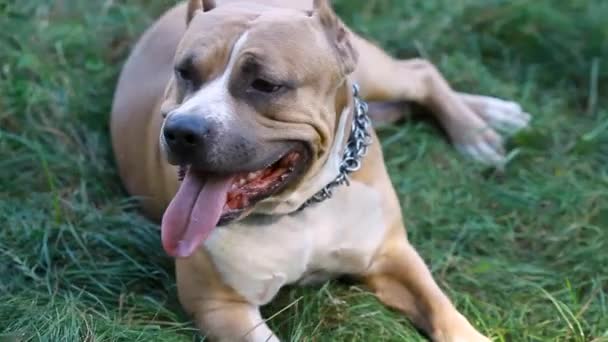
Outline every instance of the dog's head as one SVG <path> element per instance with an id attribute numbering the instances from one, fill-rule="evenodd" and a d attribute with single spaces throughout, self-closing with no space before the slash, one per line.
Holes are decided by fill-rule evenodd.
<path id="1" fill-rule="evenodd" d="M 169 255 L 185 257 L 192 253 L 216 225 L 240 218 L 252 212 L 274 213 L 294 210 L 310 195 L 319 189 L 314 187 L 336 148 L 346 126 L 343 112 L 351 103 L 350 87 L 345 79 L 356 67 L 357 55 L 350 40 L 350 34 L 332 10 L 327 0 L 315 0 L 312 11 L 265 7 L 251 4 L 231 4 L 215 8 L 213 1 L 191 0 L 188 5 L 187 29 L 178 47 L 174 62 L 174 74 L 167 88 L 161 111 L 165 117 L 160 138 L 161 146 L 171 164 L 186 166 L 188 170 L 178 192 L 165 213 L 162 226 L 163 244 Z"/>

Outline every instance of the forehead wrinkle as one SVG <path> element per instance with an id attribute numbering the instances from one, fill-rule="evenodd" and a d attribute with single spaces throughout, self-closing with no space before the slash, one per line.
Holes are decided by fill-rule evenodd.
<path id="1" fill-rule="evenodd" d="M 194 17 L 185 34 L 186 42 L 184 49 L 180 49 L 179 63 L 193 56 L 192 62 L 211 79 L 215 78 L 225 70 L 233 56 L 233 48 L 239 38 L 248 30 L 260 33 L 261 40 L 255 39 L 251 40 L 258 42 L 268 41 L 270 44 L 263 45 L 266 52 L 275 50 L 277 44 L 282 46 L 287 45 L 297 49 L 299 44 L 284 38 L 301 36 L 301 32 L 312 31 L 307 28 L 312 22 L 304 11 L 291 9 L 262 6 L 253 6 L 237 3 L 232 6 L 221 6 L 213 11 L 205 12 Z M 285 60 L 282 56 L 280 60 Z M 309 25 L 301 25 L 305 23 Z"/>
<path id="2" fill-rule="evenodd" d="M 271 7 L 266 7 L 267 10 L 260 12 L 260 15 L 254 21 L 263 22 L 267 21 L 276 22 L 294 22 L 294 19 L 309 19 L 311 18 L 305 10 L 301 9 L 297 9 L 286 7 L 269 6 Z"/>
<path id="3" fill-rule="evenodd" d="M 239 54 L 243 48 L 243 46 L 246 42 L 248 38 L 249 32 L 248 30 L 245 30 L 237 39 L 233 45 L 232 45 L 230 53 L 227 64 L 226 71 L 227 73 L 231 73 L 233 67 L 236 63 Z"/>
<path id="4" fill-rule="evenodd" d="M 243 54 L 251 53 L 269 72 L 282 75 L 302 81 L 311 77 L 315 79 L 318 75 L 315 72 L 320 65 L 332 65 L 330 59 L 333 55 L 327 52 L 328 46 L 324 35 L 314 28 L 314 24 L 309 21 L 303 20 L 298 22 L 283 21 L 275 23 L 267 22 L 258 22 L 249 29 L 250 44 L 243 49 Z"/>
<path id="5" fill-rule="evenodd" d="M 248 8 L 240 8 L 237 5 L 232 11 L 225 11 L 226 6 L 222 6 L 217 9 L 195 16 L 189 27 L 186 35 L 190 43 L 186 45 L 187 47 L 181 51 L 181 55 L 194 56 L 192 63 L 207 74 L 207 81 L 214 79 L 222 75 L 228 69 L 232 67 L 234 63 L 230 65 L 230 61 L 234 60 L 237 55 L 235 52 L 235 46 L 239 40 L 247 31 L 251 29 L 252 24 L 261 14 Z M 242 50 L 238 47 L 236 51 Z"/>

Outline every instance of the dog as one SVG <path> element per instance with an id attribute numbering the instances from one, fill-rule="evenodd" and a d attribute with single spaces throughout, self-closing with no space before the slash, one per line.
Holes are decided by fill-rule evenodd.
<path id="1" fill-rule="evenodd" d="M 345 274 L 362 282 L 386 305 L 402 312 L 434 341 L 488 341 L 456 308 L 435 282 L 429 270 L 407 238 L 399 202 L 386 170 L 381 147 L 368 118 L 383 117 L 382 106 L 366 106 L 365 102 L 410 101 L 431 110 L 457 149 L 475 159 L 498 166 L 505 162 L 501 133 L 512 133 L 528 125 L 530 117 L 518 104 L 490 97 L 455 92 L 432 63 L 422 59 L 396 60 L 346 27 L 333 10 L 328 0 L 290 1 L 228 1 L 190 0 L 169 10 L 143 34 L 124 65 L 115 93 L 111 118 L 112 145 L 122 181 L 130 194 L 141 199 L 145 215 L 161 222 L 162 246 L 175 259 L 178 299 L 205 335 L 218 341 L 279 341 L 261 317 L 259 307 L 270 302 L 283 285 L 316 283 Z"/>

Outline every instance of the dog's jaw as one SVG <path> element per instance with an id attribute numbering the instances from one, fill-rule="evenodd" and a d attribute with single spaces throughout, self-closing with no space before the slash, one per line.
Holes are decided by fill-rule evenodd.
<path id="1" fill-rule="evenodd" d="M 297 189 L 283 196 L 277 196 L 268 198 L 260 202 L 255 208 L 256 213 L 271 215 L 283 215 L 295 212 L 301 208 L 305 202 L 329 183 L 340 173 L 340 165 L 344 148 L 346 145 L 350 131 L 350 124 L 353 118 L 353 109 L 352 104 L 344 108 L 340 116 L 333 143 L 325 161 L 318 171 L 313 174 L 308 175 L 300 184 Z"/>

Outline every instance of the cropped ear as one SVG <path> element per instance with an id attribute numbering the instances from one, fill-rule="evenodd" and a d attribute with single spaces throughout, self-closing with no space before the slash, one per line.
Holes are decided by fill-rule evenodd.
<path id="1" fill-rule="evenodd" d="M 330 0 L 314 0 L 313 5 L 313 11 L 312 16 L 318 19 L 324 30 L 329 40 L 336 52 L 344 74 L 347 75 L 354 71 L 358 60 L 358 52 L 355 50 L 351 41 L 351 35 L 341 20 L 335 14 L 330 4 Z"/>
<path id="2" fill-rule="evenodd" d="M 216 7 L 216 5 L 215 0 L 189 0 L 188 4 L 187 13 L 187 23 L 188 25 L 196 13 L 196 11 L 200 10 L 204 12 L 211 10 Z"/>

